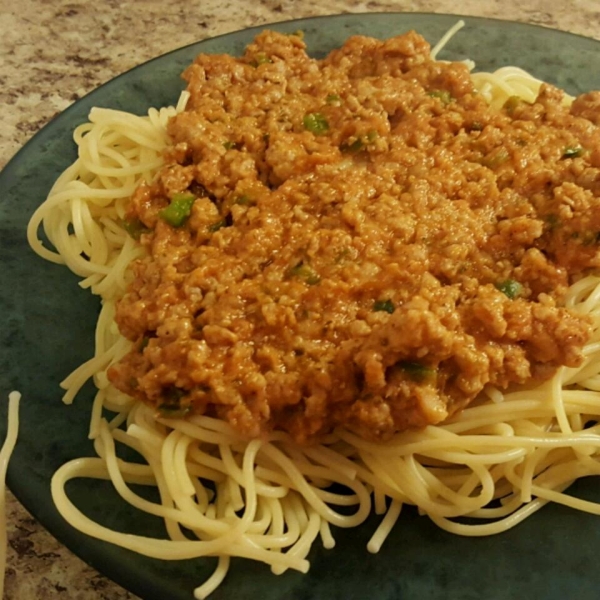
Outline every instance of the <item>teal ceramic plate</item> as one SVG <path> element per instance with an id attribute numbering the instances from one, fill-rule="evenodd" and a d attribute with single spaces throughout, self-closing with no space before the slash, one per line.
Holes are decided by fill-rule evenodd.
<path id="1" fill-rule="evenodd" d="M 90 564 L 145 600 L 190 600 L 192 589 L 212 573 L 216 559 L 170 562 L 151 560 L 81 535 L 65 524 L 53 507 L 48 486 L 53 471 L 70 458 L 93 453 L 86 436 L 93 390 L 88 386 L 70 408 L 60 402 L 59 380 L 92 354 L 94 324 L 99 302 L 77 286 L 77 279 L 64 268 L 41 261 L 26 245 L 25 228 L 32 211 L 45 197 L 54 179 L 75 158 L 71 130 L 85 119 L 91 106 L 107 106 L 142 113 L 149 107 L 174 103 L 182 86 L 179 73 L 199 53 L 239 53 L 263 26 L 215 38 L 177 50 L 123 74 L 76 103 L 39 132 L 11 161 L 0 176 L 0 315 L 0 394 L 17 388 L 23 393 L 21 433 L 9 471 L 9 486 L 22 503 L 60 540 Z M 445 533 L 410 509 L 405 509 L 395 529 L 378 555 L 368 554 L 365 546 L 379 519 L 372 519 L 357 530 L 335 531 L 336 549 L 325 551 L 316 543 L 310 555 L 312 566 L 308 575 L 289 573 L 276 577 L 264 565 L 235 559 L 227 580 L 210 599 L 313 600 L 465 600 L 469 599 L 506 600 L 518 598 L 595 600 L 599 597 L 600 577 L 596 556 L 600 546 L 600 519 L 561 507 L 550 505 L 516 528 L 499 536 L 484 538 L 461 538 Z M 522 24 L 465 17 L 466 26 L 443 51 L 442 59 L 474 58 L 479 68 L 487 70 L 510 64 L 517 65 L 574 93 L 600 88 L 600 43 L 565 33 Z M 324 17 L 277 24 L 272 28 L 289 33 L 302 29 L 312 55 L 321 56 L 354 33 L 387 38 L 414 28 L 433 43 L 457 20 L 456 16 L 421 14 L 365 14 Z M 67 490 L 85 512 L 108 526 L 134 533 L 161 534 L 161 524 L 122 505 L 105 483 L 74 482 Z M 600 501 L 598 483 L 592 480 L 573 486 L 576 493 Z M 0 434 L 4 436 L 6 413 L 5 402 L 0 402 Z"/>

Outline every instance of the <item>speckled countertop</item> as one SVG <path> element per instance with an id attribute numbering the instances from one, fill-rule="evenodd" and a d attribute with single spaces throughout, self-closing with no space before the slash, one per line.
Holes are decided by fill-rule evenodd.
<path id="1" fill-rule="evenodd" d="M 379 1 L 329 0 L 325 2 L 301 2 L 297 0 L 170 0 L 107 0 L 103 2 L 54 0 L 0 0 L 0 106 L 3 110 L 0 125 L 0 170 L 27 140 L 56 114 L 83 95 L 118 74 L 153 57 L 194 41 L 250 26 L 301 17 L 349 12 L 413 11 L 464 14 L 522 21 L 557 28 L 600 39 L 600 3 L 596 0 L 572 0 L 565 2 L 542 0 L 463 0 L 459 5 L 453 0 L 413 0 Z M 135 597 L 87 566 L 48 534 L 9 493 L 7 504 L 9 541 L 5 600 L 18 600 L 66 598 L 72 600 L 131 600 Z"/>

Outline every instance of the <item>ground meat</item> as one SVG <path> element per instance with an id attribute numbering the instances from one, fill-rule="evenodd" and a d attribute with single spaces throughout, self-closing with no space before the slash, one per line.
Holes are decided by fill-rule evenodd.
<path id="1" fill-rule="evenodd" d="M 249 438 L 273 429 L 286 430 L 301 443 L 338 427 L 347 427 L 370 439 L 383 439 L 397 431 L 438 423 L 470 403 L 488 383 L 501 388 L 551 376 L 559 365 L 577 366 L 590 332 L 589 321 L 561 306 L 568 285 L 600 263 L 599 94 L 582 96 L 569 107 L 561 91 L 546 85 L 533 105 L 512 98 L 502 110 L 492 110 L 474 90 L 465 65 L 432 62 L 426 41 L 414 32 L 385 41 L 356 36 L 322 61 L 308 58 L 301 37 L 267 32 L 258 36 L 242 57 L 200 55 L 184 74 L 192 98 L 186 111 L 171 120 L 168 129 L 172 141 L 164 167 L 153 183 L 139 187 L 131 202 L 128 218 L 151 230 L 140 237 L 148 255 L 132 264 L 133 282 L 118 304 L 116 319 L 122 333 L 134 343 L 133 350 L 108 371 L 117 388 L 157 407 L 159 414 L 181 416 L 193 411 L 223 418 Z M 190 212 L 174 225 L 166 213 L 183 198 Z"/>

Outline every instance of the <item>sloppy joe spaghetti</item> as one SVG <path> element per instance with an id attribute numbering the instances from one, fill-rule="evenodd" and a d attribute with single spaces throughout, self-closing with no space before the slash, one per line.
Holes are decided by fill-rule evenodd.
<path id="1" fill-rule="evenodd" d="M 377 553 L 406 503 L 414 505 L 442 528 L 463 535 L 488 535 L 507 530 L 551 500 L 597 514 L 600 507 L 563 493 L 576 478 L 598 473 L 598 389 L 598 304 L 600 278 L 593 274 L 597 252 L 593 226 L 576 211 L 593 191 L 593 96 L 576 99 L 572 115 L 561 93 L 516 70 L 469 76 L 464 65 L 443 66 L 428 59 L 428 45 L 413 33 L 385 43 L 357 37 L 320 63 L 306 57 L 301 39 L 266 32 L 251 45 L 243 58 L 201 57 L 188 75 L 190 86 L 175 109 L 151 110 L 147 118 L 99 108 L 74 134 L 80 157 L 56 183 L 48 199 L 33 216 L 28 232 L 31 245 L 43 258 L 66 263 L 103 302 L 96 332 L 96 355 L 64 380 L 67 404 L 90 376 L 98 387 L 89 431 L 99 457 L 74 460 L 58 470 L 52 481 L 52 496 L 65 519 L 82 531 L 146 555 L 169 560 L 218 555 L 220 564 L 212 577 L 194 592 L 203 599 L 224 579 L 232 555 L 270 563 L 273 572 L 308 569 L 307 553 L 318 536 L 329 549 L 335 544 L 329 525 L 354 528 L 373 511 L 384 516 L 367 549 Z M 559 155 L 546 148 L 543 163 L 554 161 L 558 175 L 545 173 L 541 185 L 577 184 L 584 192 L 548 208 L 541 195 L 533 209 L 511 196 L 499 225 L 486 239 L 493 247 L 483 268 L 481 301 L 467 307 L 480 320 L 463 334 L 474 336 L 487 327 L 491 347 L 501 345 L 492 330 L 512 331 L 513 340 L 503 340 L 504 364 L 479 372 L 467 354 L 435 355 L 448 338 L 436 337 L 427 354 L 421 346 L 389 363 L 378 352 L 349 354 L 333 361 L 340 373 L 349 364 L 361 365 L 362 384 L 343 397 L 348 378 L 328 387 L 346 408 L 330 413 L 331 400 L 315 404 L 315 419 L 305 402 L 300 412 L 280 411 L 275 404 L 250 406 L 249 377 L 237 411 L 228 410 L 226 378 L 188 383 L 179 371 L 161 369 L 170 359 L 164 349 L 182 323 L 156 316 L 156 263 L 179 244 L 183 261 L 202 254 L 201 266 L 220 251 L 222 262 L 201 276 L 216 284 L 202 291 L 198 313 L 202 341 L 212 348 L 243 348 L 240 332 L 226 326 L 232 317 L 213 308 L 231 301 L 225 292 L 249 277 L 226 280 L 240 266 L 227 251 L 227 232 L 254 210 L 263 221 L 274 218 L 262 196 L 297 179 L 318 185 L 319 232 L 332 215 L 355 228 L 367 218 L 354 211 L 330 212 L 339 200 L 315 172 L 356 185 L 363 179 L 374 185 L 368 160 L 389 153 L 395 135 L 415 151 L 437 136 L 469 143 L 469 166 L 484 180 L 518 178 L 507 169 L 520 148 L 535 147 L 537 133 L 528 122 L 570 118 L 571 133 L 547 133 Z M 227 121 L 232 136 L 224 138 L 219 106 L 201 106 L 208 97 L 235 113 L 238 97 L 218 94 L 249 72 L 253 81 L 280 82 L 299 95 L 298 80 L 285 78 L 285 67 L 302 64 L 302 74 L 325 70 L 334 89 L 295 119 L 282 104 L 262 135 Z M 320 332 L 294 347 L 297 364 L 312 356 L 317 341 L 325 351 L 380 330 L 407 307 L 427 314 L 427 304 L 417 304 L 387 281 L 374 253 L 358 267 L 372 284 L 350 290 L 362 304 L 328 338 Z M 156 540 L 113 532 L 85 517 L 66 496 L 65 483 L 73 477 L 108 478 L 126 502 L 164 519 L 170 540 Z M 329 272 L 317 252 L 286 257 L 279 307 L 296 294 L 309 303 L 311 290 L 355 271 L 356 247 L 338 245 L 332 233 Z M 446 160 L 442 154 L 419 166 L 416 152 L 402 164 L 384 165 L 377 175 L 391 177 L 398 193 L 417 195 L 427 172 Z M 458 266 L 441 252 L 432 290 L 440 296 L 459 285 L 476 261 L 469 253 Z M 380 128 L 369 123 L 370 98 L 386 106 L 385 86 L 399 81 L 409 105 L 386 112 Z M 381 364 L 388 370 L 379 399 L 405 398 L 391 419 L 379 419 L 372 400 Z M 408 228 L 429 249 L 439 223 L 398 223 L 387 253 Z M 302 227 L 309 227 L 312 207 L 306 201 L 304 187 L 282 200 Z M 528 258 L 512 264 L 503 236 L 514 246 L 536 239 Z M 162 502 L 153 503 L 132 492 L 129 483 L 158 486 Z M 114 446 L 127 445 L 144 457 L 145 465 L 118 460 Z M 496 130 L 519 121 L 521 133 L 507 149 Z M 399 207 L 389 191 L 372 198 L 373 210 Z M 217 351 L 201 368 L 202 373 L 229 360 Z M 510 321 L 524 318 L 527 310 L 535 311 L 528 333 Z M 57 252 L 44 248 L 36 237 L 40 223 Z M 282 369 L 275 354 L 265 353 L 266 371 Z M 186 256 L 184 232 L 193 232 L 197 244 Z M 201 161 L 217 148 L 217 170 Z M 279 321 L 271 302 L 260 319 Z M 354 120 L 350 124 L 337 117 L 349 104 Z M 278 128 L 298 144 L 289 146 L 272 132 Z M 203 178 L 189 175 L 188 165 L 202 164 Z M 565 256 L 547 260 L 567 238 Z M 251 186 L 242 174 L 248 169 L 259 174 Z M 179 293 L 169 286 L 158 289 L 161 297 Z M 483 521 L 473 526 L 456 519 L 466 516 Z M 340 72 L 357 86 L 349 94 Z M 197 358 L 206 348 L 185 346 Z M 205 111 L 203 123 L 193 120 L 194 111 Z M 453 385 L 456 372 L 465 379 L 463 387 Z M 539 308 L 526 309 L 528 299 L 538 299 Z M 415 127 L 426 113 L 428 130 Z M 453 201 L 464 200 L 459 182 Z M 411 220 L 419 212 L 413 208 L 402 216 Z M 420 292 L 404 280 L 409 296 Z M 399 215 L 393 211 L 382 218 L 389 223 Z M 201 86 L 211 79 L 213 96 Z M 240 386 L 240 372 L 227 381 Z M 448 117 L 448 107 L 465 112 Z M 271 102 L 280 101 L 273 86 Z M 403 130 L 402 118 L 414 120 Z M 190 541 L 183 528 L 198 536 Z M 440 206 L 449 198 L 434 196 Z M 262 222 L 249 229 L 260 233 Z M 409 176 L 400 180 L 399 167 Z"/>

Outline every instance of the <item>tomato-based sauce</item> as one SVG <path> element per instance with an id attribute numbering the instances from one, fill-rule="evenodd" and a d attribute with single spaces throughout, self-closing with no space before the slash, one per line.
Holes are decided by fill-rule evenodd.
<path id="1" fill-rule="evenodd" d="M 221 417 L 248 438 L 278 428 L 302 442 L 342 426 L 370 439 L 384 439 L 395 432 L 441 422 L 474 399 L 489 384 L 500 388 L 549 378 L 560 365 L 577 366 L 590 333 L 589 321 L 563 307 L 566 289 L 576 279 L 600 265 L 600 96 L 592 92 L 569 104 L 560 90 L 545 84 L 532 105 L 512 97 L 501 110 L 491 109 L 474 88 L 466 65 L 431 61 L 429 44 L 414 32 L 385 41 L 356 36 L 321 61 L 308 57 L 301 37 L 264 31 L 241 57 L 202 55 L 184 73 L 191 96 L 186 110 L 169 121 L 170 144 L 164 166 L 153 183 L 141 185 L 132 199 L 127 220 L 135 226 L 148 255 L 132 264 L 132 282 L 117 308 L 117 326 L 134 344 L 132 351 L 109 370 L 109 378 L 121 390 L 154 406 L 164 417 L 198 413 Z"/>

